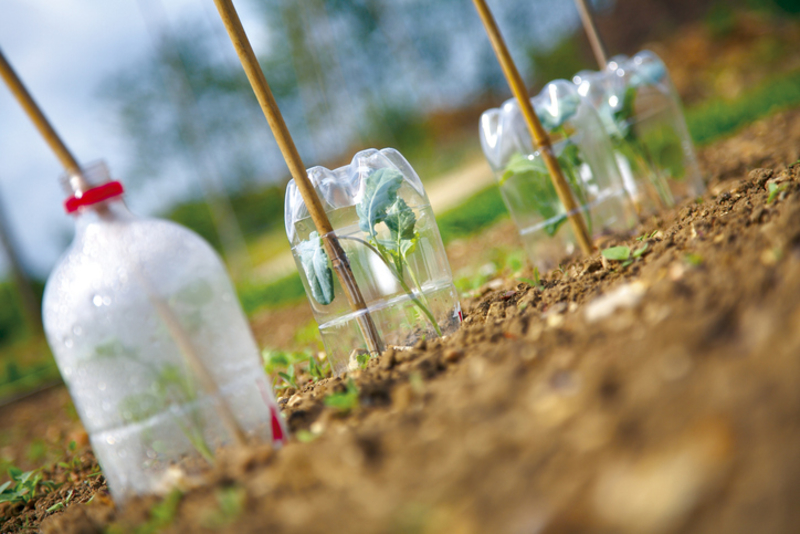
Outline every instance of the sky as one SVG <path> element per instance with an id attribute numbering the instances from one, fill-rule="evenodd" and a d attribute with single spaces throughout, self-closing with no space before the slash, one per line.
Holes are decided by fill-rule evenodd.
<path id="1" fill-rule="evenodd" d="M 98 85 L 111 74 L 143 57 L 152 50 L 153 43 L 139 6 L 159 0 L 3 0 L 0 21 L 0 48 L 78 160 L 83 163 L 106 159 L 114 178 L 122 178 L 114 170 L 128 167 L 130 149 L 108 101 L 98 97 Z M 63 169 L 5 86 L 0 83 L 0 202 L 15 236 L 22 262 L 34 276 L 44 278 L 72 239 L 73 223 L 62 207 L 66 196 L 58 182 Z M 176 181 L 162 181 L 147 188 L 130 189 L 126 199 L 133 212 L 149 214 L 185 194 L 192 186 L 183 178 Z M 163 6 L 170 23 L 186 16 L 216 24 L 224 33 L 212 0 L 164 0 Z M 248 21 L 246 6 L 239 11 L 254 44 L 264 37 Z M 6 269 L 6 259 L 0 251 L 0 273 Z M 236 59 L 231 46 L 226 52 Z"/>

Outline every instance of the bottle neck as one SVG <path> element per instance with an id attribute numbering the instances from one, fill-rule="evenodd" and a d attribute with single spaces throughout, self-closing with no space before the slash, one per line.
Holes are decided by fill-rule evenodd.
<path id="1" fill-rule="evenodd" d="M 111 199 L 88 206 L 83 207 L 73 214 L 76 226 L 76 231 L 79 233 L 96 224 L 123 223 L 136 219 L 136 216 L 130 212 L 121 197 L 116 197 Z"/>

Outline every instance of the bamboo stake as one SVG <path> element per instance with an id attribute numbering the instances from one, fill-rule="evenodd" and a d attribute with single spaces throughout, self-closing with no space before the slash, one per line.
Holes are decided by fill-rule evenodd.
<path id="1" fill-rule="evenodd" d="M 517 100 L 533 140 L 541 155 L 549 171 L 553 185 L 565 210 L 579 245 L 584 254 L 590 255 L 594 249 L 585 221 L 567 183 L 557 159 L 552 150 L 552 144 L 548 134 L 542 126 L 529 99 L 526 87 L 510 54 L 493 16 L 487 5 L 485 0 L 473 0 L 506 78 Z"/>
<path id="2" fill-rule="evenodd" d="M 85 178 L 77 161 L 61 139 L 28 91 L 12 67 L 6 59 L 1 49 L 0 52 L 0 74 L 7 85 L 33 123 L 61 163 L 70 177 L 70 185 L 75 193 L 81 193 L 91 188 Z"/>
<path id="3" fill-rule="evenodd" d="M 299 154 L 270 88 L 262 71 L 233 4 L 231 0 L 214 0 L 216 6 L 259 103 L 318 232 L 323 237 L 323 242 L 337 276 L 353 311 L 358 313 L 358 323 L 371 354 L 380 354 L 383 349 L 383 344 L 373 320 L 367 309 L 365 301 L 358 287 L 344 251 L 334 233 L 332 227 L 313 186 L 308 178 L 305 166 Z"/>
<path id="4" fill-rule="evenodd" d="M 600 71 L 605 70 L 608 60 L 607 50 L 598 30 L 594 16 L 593 10 L 589 4 L 588 0 L 575 0 L 583 25 L 588 37 L 594 54 L 599 66 Z"/>

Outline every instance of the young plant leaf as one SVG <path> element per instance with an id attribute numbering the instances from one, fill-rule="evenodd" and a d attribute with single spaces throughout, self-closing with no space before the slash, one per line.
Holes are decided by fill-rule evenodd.
<path id="1" fill-rule="evenodd" d="M 378 235 L 374 227 L 385 220 L 388 211 L 397 198 L 397 193 L 403 181 L 403 174 L 395 169 L 383 168 L 375 171 L 366 177 L 363 197 L 356 207 L 356 211 L 359 217 L 359 226 L 361 230 L 368 233 L 374 238 Z"/>
<path id="2" fill-rule="evenodd" d="M 628 260 L 631 256 L 631 251 L 629 247 L 625 246 L 617 246 L 606 249 L 601 252 L 602 256 L 609 260 L 616 261 L 623 261 Z"/>
<path id="3" fill-rule="evenodd" d="M 642 256 L 647 250 L 649 246 L 647 242 L 644 245 L 636 250 L 632 253 L 633 258 L 638 258 Z"/>
<path id="4" fill-rule="evenodd" d="M 402 198 L 397 198 L 395 202 L 389 208 L 386 213 L 385 222 L 391 233 L 393 241 L 406 240 L 411 240 L 415 238 L 414 229 L 416 222 L 416 217 L 413 211 Z"/>
<path id="5" fill-rule="evenodd" d="M 787 188 L 787 183 L 780 186 L 773 182 L 768 184 L 768 189 L 769 195 L 766 203 L 771 204 L 780 193 Z"/>
<path id="6" fill-rule="evenodd" d="M 330 304 L 334 300 L 333 281 L 333 275 L 329 263 L 328 257 L 318 233 L 315 231 L 309 235 L 309 239 L 298 244 L 296 249 L 300 257 L 301 263 L 307 279 L 314 299 L 322 305 Z"/>

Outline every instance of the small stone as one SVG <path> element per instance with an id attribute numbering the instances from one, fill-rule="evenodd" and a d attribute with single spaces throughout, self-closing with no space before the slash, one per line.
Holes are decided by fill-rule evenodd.
<path id="1" fill-rule="evenodd" d="M 661 358 L 659 362 L 659 370 L 662 377 L 667 381 L 673 381 L 681 379 L 688 374 L 692 367 L 693 363 L 690 356 L 682 346 L 675 346 L 668 350 Z"/>
<path id="2" fill-rule="evenodd" d="M 532 341 L 538 341 L 542 335 L 544 327 L 542 323 L 538 322 L 530 323 L 527 331 L 526 338 Z"/>
<path id="3" fill-rule="evenodd" d="M 563 315 L 557 314 L 549 314 L 546 321 L 549 328 L 558 328 L 563 325 L 565 319 L 564 319 Z"/>
<path id="4" fill-rule="evenodd" d="M 302 403 L 303 399 L 299 394 L 295 394 L 289 398 L 288 403 L 287 403 L 289 407 L 294 408 L 298 406 Z"/>
<path id="5" fill-rule="evenodd" d="M 686 271 L 686 267 L 682 264 L 678 262 L 671 264 L 669 271 L 669 278 L 673 281 L 677 281 L 681 279 L 684 275 Z"/>
<path id="6" fill-rule="evenodd" d="M 359 358 L 369 354 L 365 349 L 354 349 L 349 356 L 347 369 L 350 371 L 355 371 L 360 369 L 360 365 Z"/>
<path id="7" fill-rule="evenodd" d="M 488 282 L 488 283 L 484 286 L 490 290 L 496 290 L 500 289 L 503 285 L 504 282 L 502 278 L 498 278 Z"/>
<path id="8" fill-rule="evenodd" d="M 404 383 L 397 386 L 392 393 L 392 404 L 394 409 L 398 411 L 406 410 L 412 403 L 414 395 L 411 385 L 408 383 Z"/>
<path id="9" fill-rule="evenodd" d="M 635 282 L 630 284 L 625 284 L 606 294 L 596 298 L 585 307 L 585 317 L 588 322 L 594 322 L 608 317 L 618 310 L 623 309 L 632 308 L 638 305 L 641 301 L 646 291 L 646 286 L 641 282 Z"/>
<path id="10" fill-rule="evenodd" d="M 458 361 L 463 358 L 464 354 L 462 350 L 453 349 L 449 349 L 444 352 L 443 358 L 445 362 L 450 363 L 454 363 Z"/>
<path id="11" fill-rule="evenodd" d="M 604 524 L 614 532 L 648 533 L 677 532 L 679 526 L 723 480 L 723 474 L 731 461 L 734 442 L 730 426 L 723 420 L 705 420 L 703 424 L 686 433 L 682 438 L 636 459 L 628 457 L 609 463 L 601 473 L 593 491 L 593 502 L 595 513 Z"/>
<path id="12" fill-rule="evenodd" d="M 396 352 L 394 348 L 390 347 L 383 354 L 380 359 L 380 368 L 386 370 L 393 368 L 397 362 L 396 356 Z"/>
<path id="13" fill-rule="evenodd" d="M 491 305 L 487 314 L 487 320 L 490 319 L 497 321 L 503 319 L 505 316 L 505 307 L 501 302 L 496 302 Z"/>

